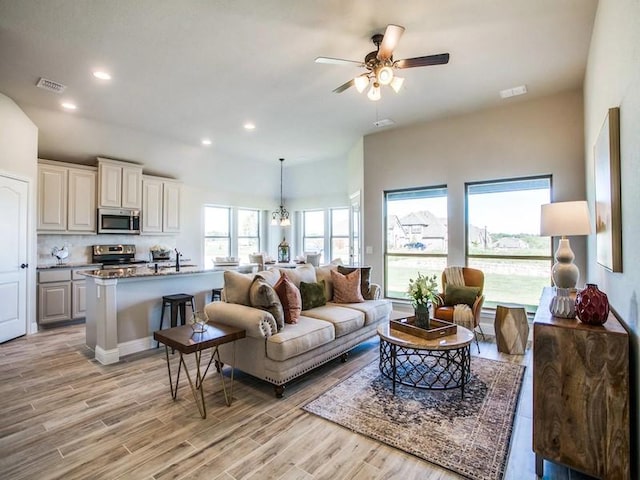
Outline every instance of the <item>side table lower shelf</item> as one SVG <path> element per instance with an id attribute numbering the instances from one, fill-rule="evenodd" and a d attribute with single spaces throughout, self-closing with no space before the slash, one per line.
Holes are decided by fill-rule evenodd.
<path id="1" fill-rule="evenodd" d="M 218 347 L 223 344 L 235 341 L 245 337 L 245 330 L 238 328 L 210 322 L 204 332 L 195 332 L 190 325 L 180 326 L 154 332 L 154 340 L 164 344 L 172 399 L 176 400 L 181 371 L 183 367 L 197 407 L 202 418 L 206 418 L 206 406 L 204 400 L 204 391 L 203 382 L 213 360 L 220 362 Z M 233 393 L 233 382 L 235 359 L 235 346 L 234 344 L 230 389 L 228 393 L 224 377 L 220 369 L 220 375 L 227 407 L 231 405 Z M 179 351 L 179 359 L 175 385 L 173 381 L 169 352 L 169 348 Z M 194 382 L 185 361 L 184 355 L 195 353 L 196 373 Z M 207 350 L 211 350 L 210 358 L 204 370 L 201 363 L 203 353 Z"/>

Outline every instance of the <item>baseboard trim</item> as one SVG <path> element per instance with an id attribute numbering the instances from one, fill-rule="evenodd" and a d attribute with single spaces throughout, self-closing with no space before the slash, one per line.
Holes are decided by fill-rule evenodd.
<path id="1" fill-rule="evenodd" d="M 104 365 L 114 364 L 119 362 L 120 353 L 118 348 L 114 349 L 106 350 L 103 349 L 99 346 L 95 346 L 95 359 L 100 363 Z"/>
<path id="2" fill-rule="evenodd" d="M 118 345 L 120 356 L 123 356 L 132 354 L 151 349 L 155 347 L 155 342 L 152 336 L 142 338 L 126 342 L 120 343 Z"/>

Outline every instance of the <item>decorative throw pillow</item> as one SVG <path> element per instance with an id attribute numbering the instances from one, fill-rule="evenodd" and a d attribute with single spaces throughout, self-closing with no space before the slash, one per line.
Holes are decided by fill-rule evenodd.
<path id="1" fill-rule="evenodd" d="M 360 274 L 360 270 L 356 268 L 356 270 L 346 275 L 342 274 L 337 271 L 332 270 L 331 273 L 332 279 L 334 286 L 334 297 L 333 301 L 337 303 L 359 303 L 364 302 L 360 287 L 361 281 Z"/>
<path id="2" fill-rule="evenodd" d="M 459 286 L 455 286 L 447 283 L 445 290 L 445 295 L 444 302 L 446 306 L 454 306 L 460 304 L 465 304 L 472 307 L 480 291 L 480 287 Z"/>
<path id="3" fill-rule="evenodd" d="M 325 265 L 327 266 L 316 267 L 316 277 L 318 282 L 324 281 L 325 287 L 325 297 L 326 301 L 332 301 L 333 297 L 333 282 L 331 276 L 331 270 L 336 270 L 338 266 L 334 265 Z"/>
<path id="4" fill-rule="evenodd" d="M 368 298 L 370 290 L 370 279 L 371 267 L 348 267 L 340 265 L 336 268 L 338 272 L 344 275 L 346 275 L 355 271 L 359 269 L 361 277 L 360 283 L 361 287 L 361 293 L 364 298 Z"/>
<path id="5" fill-rule="evenodd" d="M 276 322 L 279 332 L 284 326 L 284 312 L 282 304 L 275 290 L 265 279 L 257 275 L 256 276 L 251 284 L 249 292 L 251 306 L 268 312 L 272 314 Z"/>
<path id="6" fill-rule="evenodd" d="M 322 306 L 326 304 L 325 289 L 325 281 L 323 280 L 316 283 L 312 283 L 300 282 L 300 290 L 302 301 L 302 309 L 303 311 Z"/>
<path id="7" fill-rule="evenodd" d="M 287 277 L 283 272 L 281 276 L 274 288 L 283 306 L 285 323 L 294 324 L 298 322 L 302 306 L 300 292 L 296 286 Z"/>
<path id="8" fill-rule="evenodd" d="M 249 291 L 253 278 L 253 274 L 241 274 L 234 271 L 228 270 L 224 272 L 224 293 L 226 301 L 225 302 L 250 306 Z"/>

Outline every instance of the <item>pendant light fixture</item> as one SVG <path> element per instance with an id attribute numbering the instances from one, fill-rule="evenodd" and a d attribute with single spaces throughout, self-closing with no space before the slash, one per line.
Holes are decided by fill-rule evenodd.
<path id="1" fill-rule="evenodd" d="M 289 211 L 284 207 L 283 202 L 283 167 L 284 157 L 279 159 L 281 165 L 280 186 L 280 204 L 278 209 L 272 212 L 272 216 L 271 225 L 290 226 L 291 224 Z"/>

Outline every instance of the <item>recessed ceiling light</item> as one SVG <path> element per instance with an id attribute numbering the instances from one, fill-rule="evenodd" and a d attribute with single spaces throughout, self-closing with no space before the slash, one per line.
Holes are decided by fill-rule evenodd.
<path id="1" fill-rule="evenodd" d="M 77 108 L 77 107 L 74 103 L 68 102 L 65 102 L 61 103 L 61 105 L 62 107 L 68 110 L 76 110 Z"/>
<path id="2" fill-rule="evenodd" d="M 101 80 L 111 80 L 111 75 L 108 73 L 104 71 L 94 71 L 93 74 L 93 76 Z"/>
<path id="3" fill-rule="evenodd" d="M 209 146 L 213 143 L 212 142 L 210 139 L 206 138 L 204 140 L 203 138 L 201 142 L 203 146 Z"/>
<path id="4" fill-rule="evenodd" d="M 248 122 L 244 124 L 244 128 L 247 130 L 254 130 L 256 128 L 255 124 L 251 122 Z"/>

